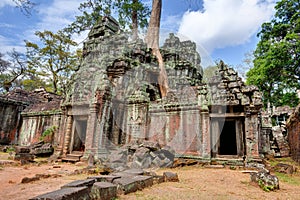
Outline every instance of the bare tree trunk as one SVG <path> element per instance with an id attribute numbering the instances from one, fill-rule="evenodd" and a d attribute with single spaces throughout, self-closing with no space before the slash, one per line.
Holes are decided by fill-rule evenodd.
<path id="1" fill-rule="evenodd" d="M 152 8 L 149 25 L 146 37 L 146 41 L 148 48 L 152 48 L 152 54 L 157 58 L 159 66 L 160 71 L 158 79 L 158 83 L 160 88 L 161 96 L 164 97 L 167 95 L 169 89 L 168 84 L 168 80 L 167 75 L 162 56 L 159 49 L 159 40 L 160 22 L 161 18 L 162 0 L 153 0 L 152 4 Z"/>
<path id="2" fill-rule="evenodd" d="M 138 10 L 134 9 L 132 11 L 132 26 L 133 36 L 133 40 L 136 40 L 138 37 L 138 16 L 137 11 Z M 138 2 L 138 0 L 132 0 L 132 3 L 134 7 L 135 7 L 135 6 Z"/>

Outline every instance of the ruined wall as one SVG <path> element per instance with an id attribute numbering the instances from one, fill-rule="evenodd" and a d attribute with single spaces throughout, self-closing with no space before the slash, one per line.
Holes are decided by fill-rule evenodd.
<path id="1" fill-rule="evenodd" d="M 300 163 L 300 105 L 298 105 L 294 112 L 290 117 L 287 122 L 288 138 L 289 143 L 290 147 L 291 155 L 292 158 L 299 163 Z"/>
<path id="2" fill-rule="evenodd" d="M 55 140 L 51 141 L 54 145 L 56 145 L 60 142 L 59 128 L 61 124 L 61 114 L 58 110 L 57 112 L 53 112 L 51 113 L 47 112 L 27 113 L 22 113 L 23 122 L 22 125 L 20 133 L 21 133 L 18 142 L 19 145 L 26 146 L 34 143 L 40 141 L 43 132 L 50 128 L 54 128 L 55 127 L 56 131 L 55 132 L 50 138 L 54 139 Z"/>
<path id="3" fill-rule="evenodd" d="M 16 101 L 5 98 L 0 97 L 0 144 L 7 144 L 16 143 L 16 140 L 18 136 L 20 127 L 21 125 L 21 117 L 20 112 L 25 108 L 25 104 L 21 102 Z"/>
<path id="4" fill-rule="evenodd" d="M 177 110 L 172 111 L 158 110 L 150 110 L 149 115 L 149 128 L 147 132 L 147 138 L 151 141 L 159 142 L 163 146 L 169 146 L 175 150 L 178 155 L 188 155 L 203 156 L 202 146 L 203 142 L 202 137 L 201 114 L 199 110 L 195 107 L 188 110 Z"/>

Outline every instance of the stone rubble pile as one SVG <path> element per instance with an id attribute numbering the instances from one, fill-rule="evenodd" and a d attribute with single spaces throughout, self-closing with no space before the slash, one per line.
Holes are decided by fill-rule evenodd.
<path id="1" fill-rule="evenodd" d="M 14 160 L 19 161 L 22 163 L 20 164 L 25 164 L 29 162 L 33 162 L 35 156 L 48 156 L 54 153 L 54 149 L 51 143 L 45 143 L 42 141 L 33 144 L 29 146 L 16 146 L 15 149 L 15 153 Z"/>
<path id="2" fill-rule="evenodd" d="M 117 198 L 118 195 L 123 195 L 141 190 L 145 188 L 150 187 L 154 184 L 161 183 L 167 181 L 173 181 L 177 182 L 179 181 L 177 173 L 166 172 L 161 176 L 154 174 L 155 173 L 150 174 L 142 170 L 135 169 L 131 169 L 121 172 L 115 173 L 108 175 L 104 175 L 88 177 L 84 180 L 80 180 L 74 181 L 65 185 L 61 187 L 61 189 L 44 194 L 32 198 L 29 200 L 40 200 L 44 199 L 51 200 L 70 199 L 101 200 L 108 200 Z"/>
<path id="3" fill-rule="evenodd" d="M 279 181 L 278 177 L 275 176 L 270 174 L 270 173 L 268 170 L 264 169 L 265 170 L 261 170 L 258 172 L 252 172 L 251 175 L 251 181 L 257 183 L 263 190 L 268 191 L 278 190 L 279 188 Z"/>
<path id="4" fill-rule="evenodd" d="M 35 155 L 38 156 L 43 156 L 52 155 L 54 151 L 54 149 L 52 145 L 53 144 L 47 143 L 45 143 L 42 141 L 35 143 L 30 146 L 30 152 Z"/>
<path id="5" fill-rule="evenodd" d="M 107 165 L 111 168 L 117 171 L 121 171 L 128 168 L 140 169 L 155 168 L 168 167 L 172 167 L 174 161 L 175 153 L 170 147 L 165 147 L 161 148 L 159 144 L 153 142 L 145 141 L 141 143 L 135 143 L 126 145 L 119 149 L 111 152 Z"/>
<path id="6" fill-rule="evenodd" d="M 29 162 L 32 162 L 34 160 L 34 156 L 30 151 L 30 147 L 26 146 L 16 146 L 15 149 L 15 153 L 14 160 L 19 161 L 22 163 L 20 164 L 25 164 Z"/>

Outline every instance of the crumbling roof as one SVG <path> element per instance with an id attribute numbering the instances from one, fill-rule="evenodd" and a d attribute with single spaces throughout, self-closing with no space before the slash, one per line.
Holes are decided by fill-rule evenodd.
<path id="1" fill-rule="evenodd" d="M 8 101 L 17 102 L 21 102 L 24 104 L 28 105 L 24 111 L 25 112 L 32 112 L 48 110 L 59 109 L 62 98 L 61 96 L 51 93 L 47 92 L 44 88 L 36 89 L 33 91 L 28 91 L 21 89 L 17 88 L 13 90 L 4 95 L 2 95 L 2 99 L 4 99 Z"/>

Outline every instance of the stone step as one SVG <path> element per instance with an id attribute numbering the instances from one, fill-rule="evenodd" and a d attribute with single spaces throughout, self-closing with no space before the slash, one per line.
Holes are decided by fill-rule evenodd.
<path id="1" fill-rule="evenodd" d="M 78 155 L 83 156 L 84 152 L 82 151 L 72 151 L 70 154 L 74 155 Z"/>
<path id="2" fill-rule="evenodd" d="M 71 162 L 79 162 L 81 157 L 83 156 L 83 152 L 74 152 L 74 150 L 71 154 L 67 154 L 65 158 L 62 158 L 62 161 Z"/>
<path id="3" fill-rule="evenodd" d="M 62 162 L 79 162 L 80 160 L 80 158 L 76 158 L 64 157 L 66 158 L 62 158 Z"/>

